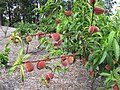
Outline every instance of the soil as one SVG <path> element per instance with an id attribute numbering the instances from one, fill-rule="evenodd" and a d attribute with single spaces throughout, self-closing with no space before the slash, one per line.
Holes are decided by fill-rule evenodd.
<path id="1" fill-rule="evenodd" d="M 89 74 L 87 70 L 85 69 L 80 60 L 77 60 L 74 64 L 70 65 L 69 68 L 68 72 L 59 74 L 57 72 L 54 74 L 54 78 L 49 82 L 47 86 L 42 83 L 41 78 L 42 74 L 44 76 L 46 74 L 50 72 L 50 71 L 46 69 L 38 70 L 36 67 L 36 63 L 32 63 L 34 64 L 34 71 L 30 72 L 26 72 L 26 70 L 24 70 L 25 74 L 25 80 L 26 81 L 22 82 L 20 75 L 19 69 L 17 68 L 12 75 L 13 76 L 8 77 L 7 73 L 9 69 L 8 67 L 7 69 L 4 67 L 0 68 L 0 88 L 3 88 L 1 90 L 91 90 L 91 88 L 92 81 L 93 80 L 89 79 Z M 30 61 L 38 59 L 42 59 L 45 54 L 46 56 L 47 52 L 46 50 L 40 50 L 36 49 L 36 47 L 38 44 L 37 40 L 35 39 L 30 43 L 29 48 L 30 46 L 29 52 L 35 52 L 30 54 L 32 55 L 25 61 L 29 60 Z M 12 42 L 9 46 L 11 50 L 9 56 L 9 62 L 13 62 L 17 59 L 17 55 L 21 47 L 19 46 L 15 46 Z M 8 41 L 7 37 L 4 37 L 4 33 L 0 30 L 0 51 L 3 51 L 4 47 L 3 49 L 4 46 Z M 98 88 L 98 87 L 102 86 L 102 82 L 100 78 L 98 78 L 93 84 L 93 88 L 92 90 L 97 90 Z M 11 33 L 11 32 L 15 30 L 14 28 L 9 28 L 8 33 L 7 31 L 7 35 L 8 37 Z M 56 59 L 49 62 L 47 63 L 50 64 L 52 67 L 52 63 L 56 63 L 59 59 Z M 8 63 L 9 65 L 14 64 L 12 63 Z"/>

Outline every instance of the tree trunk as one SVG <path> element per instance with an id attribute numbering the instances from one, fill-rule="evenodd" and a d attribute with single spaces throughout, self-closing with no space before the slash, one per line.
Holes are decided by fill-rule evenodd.
<path id="1" fill-rule="evenodd" d="M 0 13 L 0 26 L 3 25 L 3 15 L 4 14 Z"/>
<path id="2" fill-rule="evenodd" d="M 12 25 L 11 20 L 11 14 L 10 3 L 8 1 L 8 8 L 9 20 L 9 26 L 11 26 Z"/>

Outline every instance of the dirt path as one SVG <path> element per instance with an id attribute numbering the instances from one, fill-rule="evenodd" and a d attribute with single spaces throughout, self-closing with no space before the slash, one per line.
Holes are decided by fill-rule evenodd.
<path id="1" fill-rule="evenodd" d="M 0 82 L 0 88 L 3 84 L 6 88 L 6 90 L 91 90 L 91 80 L 89 80 L 88 76 L 88 72 L 84 68 L 81 63 L 80 60 L 77 60 L 74 64 L 69 67 L 69 71 L 66 73 L 61 73 L 59 76 L 58 73 L 55 73 L 54 78 L 50 81 L 49 86 L 49 88 L 42 84 L 41 79 L 40 80 L 41 75 L 44 75 L 50 72 L 46 69 L 38 70 L 36 67 L 36 63 L 34 63 L 34 67 L 35 67 L 34 71 L 33 71 L 29 73 L 25 71 L 25 79 L 24 83 L 22 82 L 20 78 L 19 69 L 15 70 L 15 71 L 10 78 L 9 76 L 8 78 L 7 73 L 8 69 L 3 68 L 5 67 L 0 68 L 0 80 L 2 83 Z M 17 57 L 17 53 L 19 52 L 20 47 L 17 47 L 13 45 L 15 44 L 10 44 L 11 51 L 9 57 L 9 61 L 15 61 Z M 39 51 L 38 49 L 38 52 L 31 55 L 32 56 L 28 59 L 31 61 L 33 60 L 42 58 L 46 53 L 47 55 L 47 51 L 43 50 L 44 51 Z M 0 51 L 2 51 L 4 46 L 8 41 L 7 38 L 4 38 L 4 34 L 0 31 Z M 36 51 L 35 46 L 39 45 L 38 44 L 37 40 L 33 40 L 30 44 L 30 51 Z M 98 90 L 96 88 L 102 84 L 100 83 L 98 79 L 96 84 L 96 81 L 94 84 L 94 90 Z M 51 66 L 53 62 L 54 63 L 59 60 L 57 59 L 55 60 L 50 61 L 52 62 L 48 62 Z M 13 30 L 10 29 L 7 35 L 11 35 L 10 34 Z M 3 90 L 5 90 L 4 88 Z"/>

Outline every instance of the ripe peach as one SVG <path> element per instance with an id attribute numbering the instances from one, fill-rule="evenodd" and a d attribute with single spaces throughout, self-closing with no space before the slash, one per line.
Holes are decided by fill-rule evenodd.
<path id="1" fill-rule="evenodd" d="M 37 64 L 37 68 L 39 69 L 43 69 L 46 65 L 47 64 L 43 61 L 38 61 Z"/>
<path id="2" fill-rule="evenodd" d="M 90 26 L 88 30 L 89 33 L 98 32 L 99 30 L 100 29 L 96 26 Z"/>
<path id="3" fill-rule="evenodd" d="M 96 7 L 94 10 L 94 14 L 98 15 L 101 14 L 102 14 L 106 11 L 104 9 L 100 7 Z"/>
<path id="4" fill-rule="evenodd" d="M 87 63 L 87 59 L 85 58 L 83 58 L 82 61 L 83 64 L 86 64 Z"/>
<path id="5" fill-rule="evenodd" d="M 96 2 L 96 0 L 88 0 L 88 1 L 90 5 L 94 5 Z"/>
<path id="6" fill-rule="evenodd" d="M 53 79 L 54 75 L 53 73 L 49 73 L 50 80 L 51 79 Z"/>
<path id="7" fill-rule="evenodd" d="M 54 49 L 56 50 L 60 49 L 59 48 L 58 44 L 57 47 L 56 45 Z"/>
<path id="8" fill-rule="evenodd" d="M 46 80 L 50 80 L 50 78 L 48 74 L 46 76 L 45 74 L 45 78 Z"/>
<path id="9" fill-rule="evenodd" d="M 62 66 L 67 66 L 67 61 L 65 60 L 66 61 L 62 61 Z"/>
<path id="10" fill-rule="evenodd" d="M 58 42 L 58 45 L 62 44 L 61 43 L 60 39 Z"/>
<path id="11" fill-rule="evenodd" d="M 65 13 L 67 17 L 71 16 L 71 12 L 70 11 L 66 11 Z"/>
<path id="12" fill-rule="evenodd" d="M 55 41 L 59 41 L 60 39 L 60 34 L 58 33 L 53 33 L 52 36 Z"/>
<path id="13" fill-rule="evenodd" d="M 56 21 L 55 24 L 57 25 L 61 22 L 58 21 Z"/>
<path id="14" fill-rule="evenodd" d="M 71 64 L 75 61 L 74 60 L 73 54 L 69 54 L 67 60 L 69 64 Z"/>
<path id="15" fill-rule="evenodd" d="M 40 32 L 37 32 L 36 36 L 39 38 L 43 37 L 41 36 L 44 35 L 43 33 L 39 31 Z"/>
<path id="16" fill-rule="evenodd" d="M 110 70 L 110 66 L 107 64 L 105 67 L 106 70 Z"/>
<path id="17" fill-rule="evenodd" d="M 51 38 L 52 38 L 51 34 L 47 34 L 48 37 Z"/>
<path id="18" fill-rule="evenodd" d="M 61 55 L 61 59 L 63 62 L 66 58 L 66 56 L 65 55 Z"/>
<path id="19" fill-rule="evenodd" d="M 90 76 L 94 76 L 95 73 L 93 69 L 91 72 L 90 70 Z"/>
<path id="20" fill-rule="evenodd" d="M 32 41 L 32 37 L 31 36 L 27 36 L 26 39 L 27 42 L 31 42 Z"/>
<path id="21" fill-rule="evenodd" d="M 28 61 L 24 63 L 24 66 L 27 72 L 29 72 L 33 71 L 34 67 L 32 63 L 29 61 Z"/>
<path id="22" fill-rule="evenodd" d="M 58 19 L 55 23 L 57 26 L 61 21 L 61 19 Z"/>
<path id="23" fill-rule="evenodd" d="M 53 43 L 55 47 L 56 46 L 58 45 L 58 42 L 55 42 Z"/>
<path id="24" fill-rule="evenodd" d="M 119 90 L 119 88 L 117 84 L 116 83 L 113 87 L 112 85 L 112 90 Z"/>
<path id="25" fill-rule="evenodd" d="M 54 75 L 53 73 L 50 73 L 46 75 L 45 78 L 47 80 L 53 79 Z"/>

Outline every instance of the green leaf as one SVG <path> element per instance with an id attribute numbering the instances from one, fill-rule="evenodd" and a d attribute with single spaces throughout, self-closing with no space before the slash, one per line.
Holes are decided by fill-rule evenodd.
<path id="1" fill-rule="evenodd" d="M 110 76 L 107 78 L 106 79 L 104 82 L 104 84 L 106 84 L 111 80 L 111 76 Z"/>
<path id="2" fill-rule="evenodd" d="M 22 59 L 22 61 L 28 58 L 29 56 L 30 58 L 30 54 L 26 54 Z"/>
<path id="3" fill-rule="evenodd" d="M 18 57 L 21 57 L 23 53 L 24 49 L 25 48 L 21 48 L 19 54 L 18 52 Z"/>
<path id="4" fill-rule="evenodd" d="M 11 75 L 16 68 L 19 63 L 19 61 L 17 59 L 11 68 L 10 68 L 8 72 L 8 76 L 12 76 Z"/>
<path id="5" fill-rule="evenodd" d="M 112 74 L 106 73 L 104 73 L 104 72 L 99 75 L 104 76 L 110 76 Z"/>
<path id="6" fill-rule="evenodd" d="M 107 55 L 107 53 L 108 52 L 104 51 L 103 55 L 99 63 L 100 65 L 103 61 L 104 62 L 105 59 Z"/>
<path id="7" fill-rule="evenodd" d="M 22 81 L 24 81 L 24 72 L 23 67 L 24 66 L 20 65 L 20 72 Z"/>
<path id="8" fill-rule="evenodd" d="M 110 48 L 113 42 L 113 39 L 115 35 L 115 32 L 113 31 L 111 31 L 108 37 L 108 42 L 109 48 Z"/>
<path id="9" fill-rule="evenodd" d="M 120 53 L 120 50 L 119 45 L 116 39 L 114 39 L 114 41 L 113 46 L 115 55 L 116 61 L 118 61 Z"/>

